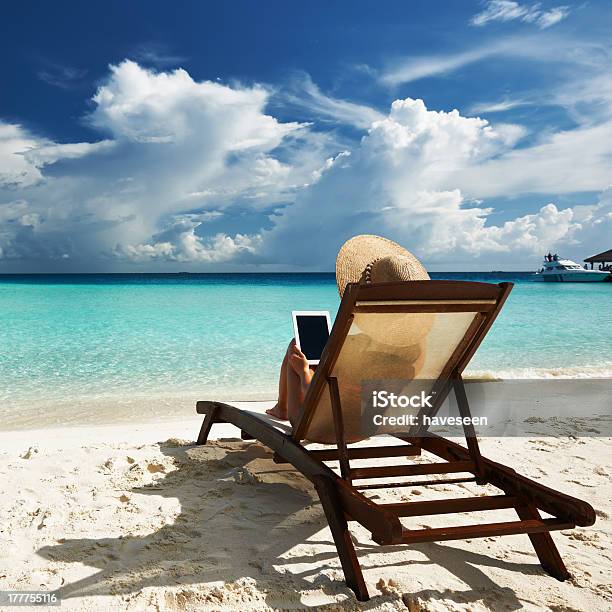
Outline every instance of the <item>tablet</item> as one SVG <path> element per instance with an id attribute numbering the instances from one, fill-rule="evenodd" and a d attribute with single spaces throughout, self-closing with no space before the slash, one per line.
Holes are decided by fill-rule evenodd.
<path id="1" fill-rule="evenodd" d="M 330 316 L 328 311 L 292 311 L 294 329 L 294 333 L 297 347 L 304 353 L 309 365 L 318 365 L 324 348 L 330 335 L 331 324 L 330 323 Z"/>

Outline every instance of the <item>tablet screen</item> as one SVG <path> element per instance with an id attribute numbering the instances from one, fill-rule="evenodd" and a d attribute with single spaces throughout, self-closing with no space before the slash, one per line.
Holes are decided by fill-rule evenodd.
<path id="1" fill-rule="evenodd" d="M 301 350 L 309 361 L 316 361 L 320 360 L 323 350 L 329 337 L 328 317 L 324 314 L 296 314 L 295 317 L 298 337 L 296 339 Z"/>

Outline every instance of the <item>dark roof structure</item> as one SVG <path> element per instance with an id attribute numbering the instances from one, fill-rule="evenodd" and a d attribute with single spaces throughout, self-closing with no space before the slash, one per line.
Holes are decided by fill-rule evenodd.
<path id="1" fill-rule="evenodd" d="M 590 263 L 597 263 L 601 262 L 603 263 L 608 262 L 612 262 L 612 249 L 603 252 L 585 259 L 583 261 Z"/>

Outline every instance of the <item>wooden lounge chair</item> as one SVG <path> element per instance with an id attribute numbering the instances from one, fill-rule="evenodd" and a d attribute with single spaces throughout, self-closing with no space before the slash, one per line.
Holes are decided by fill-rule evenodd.
<path id="1" fill-rule="evenodd" d="M 527 533 L 544 570 L 561 582 L 570 577 L 549 532 L 594 524 L 595 514 L 591 505 L 517 474 L 515 470 L 481 456 L 473 427 L 465 426 L 466 446 L 422 430 L 394 434 L 396 445 L 356 447 L 351 441 L 359 438 L 360 416 L 359 399 L 345 379 L 353 375 L 369 379 L 371 369 L 378 371 L 380 364 L 403 363 L 401 353 L 409 343 L 403 336 L 402 346 L 394 346 L 394 321 L 415 329 L 415 343 L 426 351 L 415 376 L 435 380 L 437 395 L 429 416 L 434 415 L 450 392 L 454 391 L 461 416 L 471 415 L 461 375 L 497 316 L 512 288 L 512 283 L 492 284 L 450 281 L 417 281 L 374 285 L 349 285 L 344 295 L 331 334 L 304 401 L 302 417 L 296 427 L 284 431 L 264 416 L 215 401 L 198 401 L 196 411 L 205 415 L 197 443 L 205 444 L 213 423 L 230 423 L 242 430 L 244 439 L 255 438 L 274 451 L 274 461 L 291 464 L 315 485 L 332 533 L 348 585 L 362 602 L 369 597 L 347 523 L 355 520 L 371 532 L 372 540 L 380 545 L 391 545 Z M 502 494 L 439 500 L 377 504 L 366 496 L 371 489 L 469 482 L 495 485 Z M 399 518 L 514 508 L 519 520 L 440 528 L 408 529 Z M 394 358 L 381 361 L 381 348 L 354 353 L 365 330 L 371 335 L 392 335 L 375 340 L 388 347 Z M 311 450 L 302 441 L 318 439 L 326 427 L 335 433 L 331 448 Z M 428 452 L 443 460 L 432 463 L 407 463 L 405 458 Z M 391 457 L 403 460 L 399 465 L 354 466 L 361 459 L 389 461 Z M 424 475 L 431 479 L 408 482 L 396 479 Z M 339 473 L 325 464 L 337 461 Z M 539 511 L 551 516 L 544 519 Z M 371 483 L 358 484 L 361 479 Z"/>

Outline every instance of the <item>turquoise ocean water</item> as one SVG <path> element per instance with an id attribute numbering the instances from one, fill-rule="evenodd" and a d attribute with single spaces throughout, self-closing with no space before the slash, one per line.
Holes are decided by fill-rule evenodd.
<path id="1" fill-rule="evenodd" d="M 279 365 L 292 332 L 291 309 L 329 309 L 334 316 L 339 302 L 333 274 L 132 275 L 0 276 L 0 399 L 5 409 L 26 407 L 31 401 L 69 402 L 76 397 L 85 402 L 89 398 L 186 394 L 201 398 L 274 398 Z M 534 282 L 531 273 L 439 274 L 433 277 L 499 282 L 509 280 L 516 284 L 504 310 L 470 366 L 470 370 L 508 377 L 583 376 L 612 376 L 612 283 L 564 284 Z"/>

